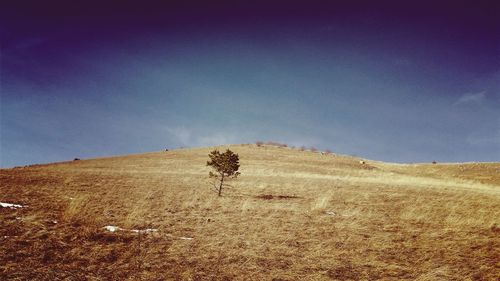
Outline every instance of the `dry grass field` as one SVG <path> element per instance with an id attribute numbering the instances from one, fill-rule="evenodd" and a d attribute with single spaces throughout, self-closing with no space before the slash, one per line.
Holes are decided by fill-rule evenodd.
<path id="1" fill-rule="evenodd" d="M 241 174 L 219 198 L 210 188 L 209 168 L 205 166 L 211 148 L 184 149 L 119 157 L 85 160 L 0 170 L 0 202 L 20 204 L 22 208 L 0 207 L 0 280 L 500 280 L 500 163 L 434 164 L 393 164 L 367 160 L 363 165 L 358 158 L 269 146 L 233 145 L 228 147 L 240 155 Z M 112 233 L 105 226 L 120 227 Z"/>

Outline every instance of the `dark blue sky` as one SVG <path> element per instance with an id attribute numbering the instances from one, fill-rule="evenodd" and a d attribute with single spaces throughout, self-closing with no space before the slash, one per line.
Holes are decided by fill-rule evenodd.
<path id="1" fill-rule="evenodd" d="M 1 71 L 0 167 L 161 150 L 167 148 L 274 140 L 298 146 L 305 145 L 378 160 L 404 162 L 500 161 L 500 6 L 493 1 L 416 1 L 412 4 L 395 4 L 402 1 L 209 1 L 156 2 L 142 1 L 100 4 L 92 1 L 35 1 L 14 5 L 0 4 Z"/>

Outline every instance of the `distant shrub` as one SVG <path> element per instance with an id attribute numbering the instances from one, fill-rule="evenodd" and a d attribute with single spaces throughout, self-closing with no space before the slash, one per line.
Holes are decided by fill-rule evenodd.
<path id="1" fill-rule="evenodd" d="M 268 146 L 283 147 L 288 147 L 288 145 L 286 144 L 273 141 L 269 141 L 265 142 L 265 143 L 261 141 L 257 141 L 256 143 L 259 147 L 264 145 L 264 144 Z"/>
<path id="2" fill-rule="evenodd" d="M 305 151 L 306 149 L 306 147 L 304 146 L 302 146 L 300 147 L 299 148 L 300 151 Z"/>
<path id="3" fill-rule="evenodd" d="M 332 154 L 332 151 L 328 149 L 324 151 L 326 155 L 327 154 Z"/>
<path id="4" fill-rule="evenodd" d="M 259 141 L 257 141 L 256 144 L 259 148 L 260 147 L 265 144 L 263 143 L 265 142 Z"/>
<path id="5" fill-rule="evenodd" d="M 268 141 L 267 144 L 267 145 L 280 147 L 282 145 L 280 143 L 272 141 Z"/>
<path id="6" fill-rule="evenodd" d="M 312 146 L 311 145 L 310 150 L 313 152 L 317 152 L 318 149 L 316 147 Z"/>

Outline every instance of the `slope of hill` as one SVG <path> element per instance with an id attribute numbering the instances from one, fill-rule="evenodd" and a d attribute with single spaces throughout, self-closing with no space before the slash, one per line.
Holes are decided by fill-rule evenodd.
<path id="1" fill-rule="evenodd" d="M 6 280 L 344 280 L 495 280 L 499 277 L 500 219 L 500 163 L 438 164 L 401 165 L 365 160 L 364 165 L 357 158 L 268 146 L 234 145 L 229 148 L 239 154 L 242 174 L 220 198 L 210 190 L 209 169 L 205 166 L 210 148 L 185 149 L 119 157 L 85 160 L 0 170 L 0 202 L 22 205 L 0 207 L 0 279 Z"/>

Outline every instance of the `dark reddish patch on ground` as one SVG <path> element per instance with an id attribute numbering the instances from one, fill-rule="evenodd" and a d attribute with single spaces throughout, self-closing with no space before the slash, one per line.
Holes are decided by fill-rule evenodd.
<path id="1" fill-rule="evenodd" d="M 256 196 L 256 198 L 261 199 L 267 200 L 280 199 L 295 199 L 302 198 L 294 195 L 291 196 L 287 195 L 272 195 L 266 194 L 268 195 L 260 195 Z"/>

